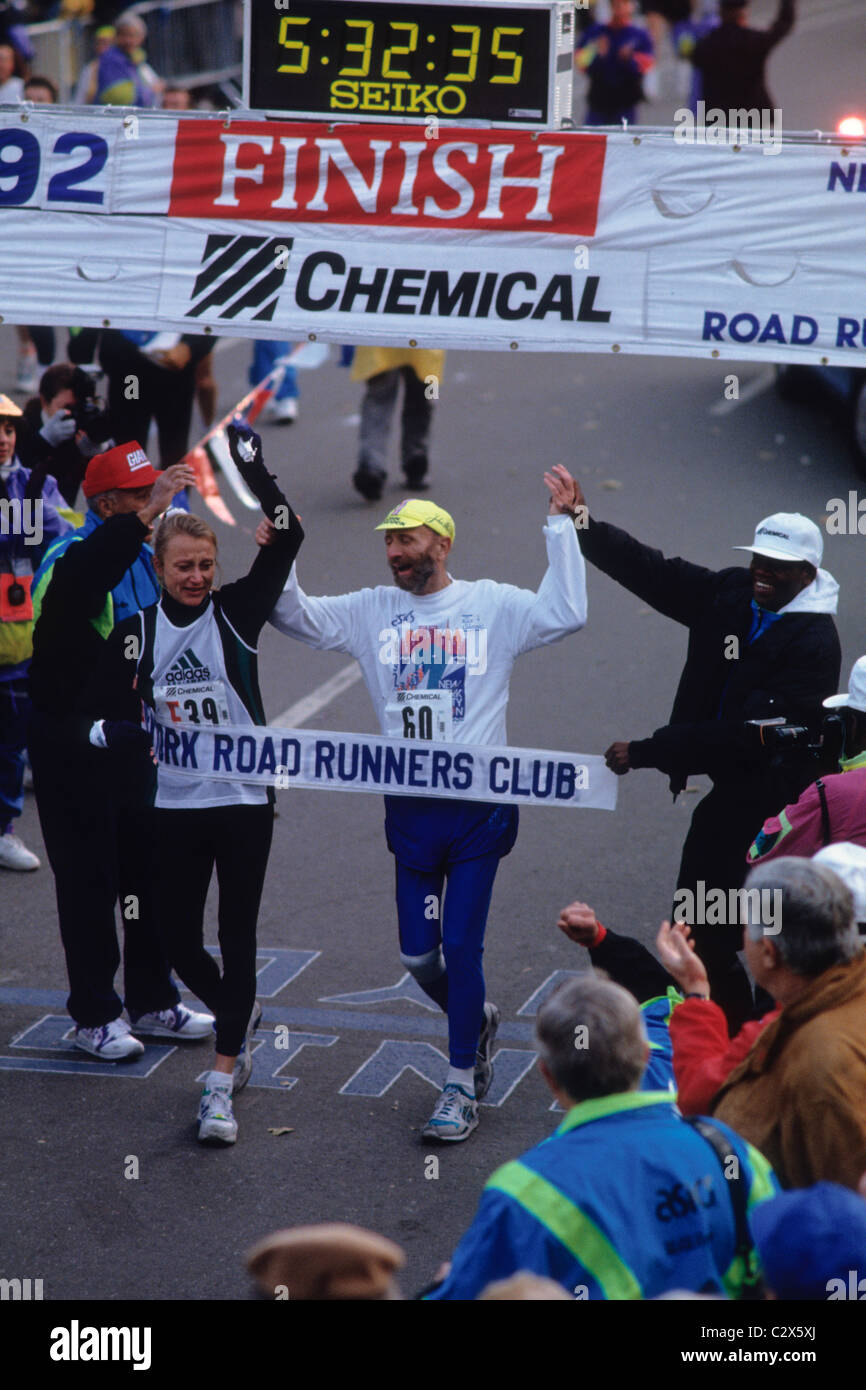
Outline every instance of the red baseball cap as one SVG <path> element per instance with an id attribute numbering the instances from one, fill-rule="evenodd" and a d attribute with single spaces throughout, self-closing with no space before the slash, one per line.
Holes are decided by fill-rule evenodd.
<path id="1" fill-rule="evenodd" d="M 87 467 L 82 487 L 84 496 L 88 498 L 115 489 L 138 489 L 151 486 L 157 481 L 159 475 L 147 458 L 145 451 L 137 441 L 129 441 L 93 457 Z"/>

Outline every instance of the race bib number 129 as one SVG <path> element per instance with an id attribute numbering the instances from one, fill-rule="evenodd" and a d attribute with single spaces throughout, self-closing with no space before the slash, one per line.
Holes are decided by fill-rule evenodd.
<path id="1" fill-rule="evenodd" d="M 162 724 L 223 725 L 230 723 L 224 682 L 215 681 L 188 687 L 161 687 L 154 690 L 154 701 L 157 720 Z"/>

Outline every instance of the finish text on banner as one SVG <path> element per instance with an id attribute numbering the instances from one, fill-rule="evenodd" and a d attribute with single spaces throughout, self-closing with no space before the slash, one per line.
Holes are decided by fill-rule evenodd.
<path id="1" fill-rule="evenodd" d="M 760 136 L 731 143 L 681 142 L 676 131 L 631 132 L 490 130 L 473 127 L 267 121 L 192 114 L 55 109 L 0 109 L 0 319 L 7 323 L 114 327 L 129 330 L 507 351 L 614 352 L 865 367 L 866 339 L 861 270 L 866 260 L 864 149 L 837 139 L 778 138 L 771 159 Z"/>

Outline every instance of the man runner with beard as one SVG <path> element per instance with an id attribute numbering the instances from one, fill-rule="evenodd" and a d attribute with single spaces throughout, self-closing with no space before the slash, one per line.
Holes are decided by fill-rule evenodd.
<path id="1" fill-rule="evenodd" d="M 381 523 L 393 584 L 315 599 L 302 592 L 294 570 L 270 620 L 277 629 L 317 649 L 348 652 L 359 662 L 384 735 L 471 744 L 506 745 L 505 714 L 512 666 L 517 655 L 581 629 L 586 621 L 585 569 L 575 530 L 575 485 L 567 469 L 558 465 L 543 476 L 550 493 L 549 519 L 544 529 L 549 566 L 537 593 L 488 580 L 455 580 L 446 568 L 456 529 L 449 514 L 429 500 L 408 499 L 398 504 Z M 450 1071 L 423 1137 L 447 1141 L 463 1141 L 478 1124 L 478 1103 L 489 1090 L 499 1009 L 485 999 L 482 959 L 484 934 L 498 860 L 511 851 L 517 835 L 517 808 L 456 799 L 386 796 L 386 841 L 396 860 L 396 897 L 402 962 L 425 991 L 448 1015 Z M 270 537 L 266 522 L 256 535 L 260 545 Z"/>

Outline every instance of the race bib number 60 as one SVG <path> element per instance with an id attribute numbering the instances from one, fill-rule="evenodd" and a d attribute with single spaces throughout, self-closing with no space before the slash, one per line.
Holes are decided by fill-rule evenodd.
<path id="1" fill-rule="evenodd" d="M 398 691 L 386 707 L 388 734 L 393 737 L 440 741 L 447 742 L 452 738 L 452 695 L 450 690 L 426 690 L 422 691 Z"/>

